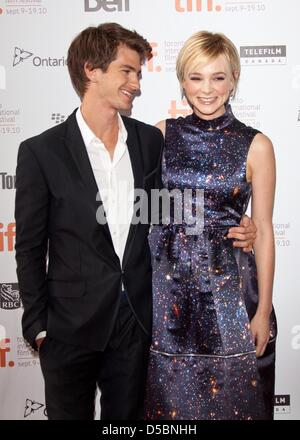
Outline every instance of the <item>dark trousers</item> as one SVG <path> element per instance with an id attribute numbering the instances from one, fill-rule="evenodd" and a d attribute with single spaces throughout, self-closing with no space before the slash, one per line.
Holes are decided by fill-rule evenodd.
<path id="1" fill-rule="evenodd" d="M 69 345 L 51 338 L 47 336 L 40 349 L 40 361 L 45 383 L 46 407 L 49 420 L 88 420 L 94 418 L 95 406 L 95 396 L 97 384 L 101 392 L 101 420 L 137 420 L 142 418 L 143 405 L 150 340 L 138 324 L 132 312 L 125 296 L 122 299 L 118 315 L 112 335 L 108 344 L 104 351 L 92 351 L 85 348 Z"/>

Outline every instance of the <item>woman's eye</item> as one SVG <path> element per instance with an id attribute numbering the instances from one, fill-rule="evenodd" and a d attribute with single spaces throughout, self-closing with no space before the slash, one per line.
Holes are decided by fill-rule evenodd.
<path id="1" fill-rule="evenodd" d="M 219 81 L 221 81 L 225 80 L 225 77 L 216 77 L 215 79 Z"/>

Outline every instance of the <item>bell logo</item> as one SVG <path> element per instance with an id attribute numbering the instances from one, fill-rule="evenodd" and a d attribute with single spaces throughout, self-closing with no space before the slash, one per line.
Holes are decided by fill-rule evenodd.
<path id="1" fill-rule="evenodd" d="M 154 67 L 154 60 L 157 56 L 158 54 L 157 50 L 158 44 L 155 42 L 153 42 L 149 44 L 151 44 L 153 57 L 149 60 L 147 62 L 147 68 L 148 72 L 161 72 L 162 69 L 160 65 L 158 65 Z"/>
<path id="2" fill-rule="evenodd" d="M 14 250 L 14 245 L 16 233 L 15 230 L 15 223 L 8 223 L 6 231 L 1 231 L 5 224 L 1 223 L 0 224 L 0 252 L 6 251 L 11 252 Z"/>
<path id="3" fill-rule="evenodd" d="M 129 11 L 130 6 L 129 5 L 129 0 L 85 0 L 84 7 L 85 12 L 94 12 L 98 11 L 102 9 L 106 12 L 116 12 L 116 11 L 120 12 L 125 11 L 125 12 Z"/>
<path id="4" fill-rule="evenodd" d="M 10 347 L 9 349 L 8 344 L 10 343 L 10 339 L 6 338 L 0 340 L 0 368 L 4 368 L 8 365 L 9 367 L 13 367 L 14 366 L 14 362 L 13 361 L 9 361 L 7 364 L 7 353 L 11 352 L 10 351 Z"/>
<path id="5" fill-rule="evenodd" d="M 221 5 L 217 4 L 216 6 L 214 0 L 175 0 L 175 8 L 177 12 L 194 12 L 192 11 L 201 12 L 214 12 L 212 11 L 220 12 L 222 9 Z"/>

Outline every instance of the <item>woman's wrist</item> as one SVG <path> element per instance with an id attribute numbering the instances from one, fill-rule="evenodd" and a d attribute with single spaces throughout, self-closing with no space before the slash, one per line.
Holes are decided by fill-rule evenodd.
<path id="1" fill-rule="evenodd" d="M 261 306 L 259 305 L 256 312 L 256 315 L 262 317 L 269 318 L 270 315 L 272 311 L 272 305 L 268 306 Z"/>

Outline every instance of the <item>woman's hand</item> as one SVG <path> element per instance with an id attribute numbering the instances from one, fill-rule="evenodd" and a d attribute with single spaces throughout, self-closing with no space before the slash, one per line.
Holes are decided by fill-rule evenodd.
<path id="1" fill-rule="evenodd" d="M 234 238 L 233 245 L 234 247 L 238 247 L 243 248 L 243 252 L 251 252 L 253 248 L 255 242 L 257 230 L 256 226 L 253 220 L 246 215 L 243 215 L 242 219 L 241 219 L 239 227 L 233 227 L 229 229 L 228 238 Z"/>
<path id="2" fill-rule="evenodd" d="M 257 312 L 251 321 L 250 328 L 256 348 L 256 356 L 259 357 L 263 355 L 269 340 L 270 334 L 269 314 L 261 314 Z"/>

